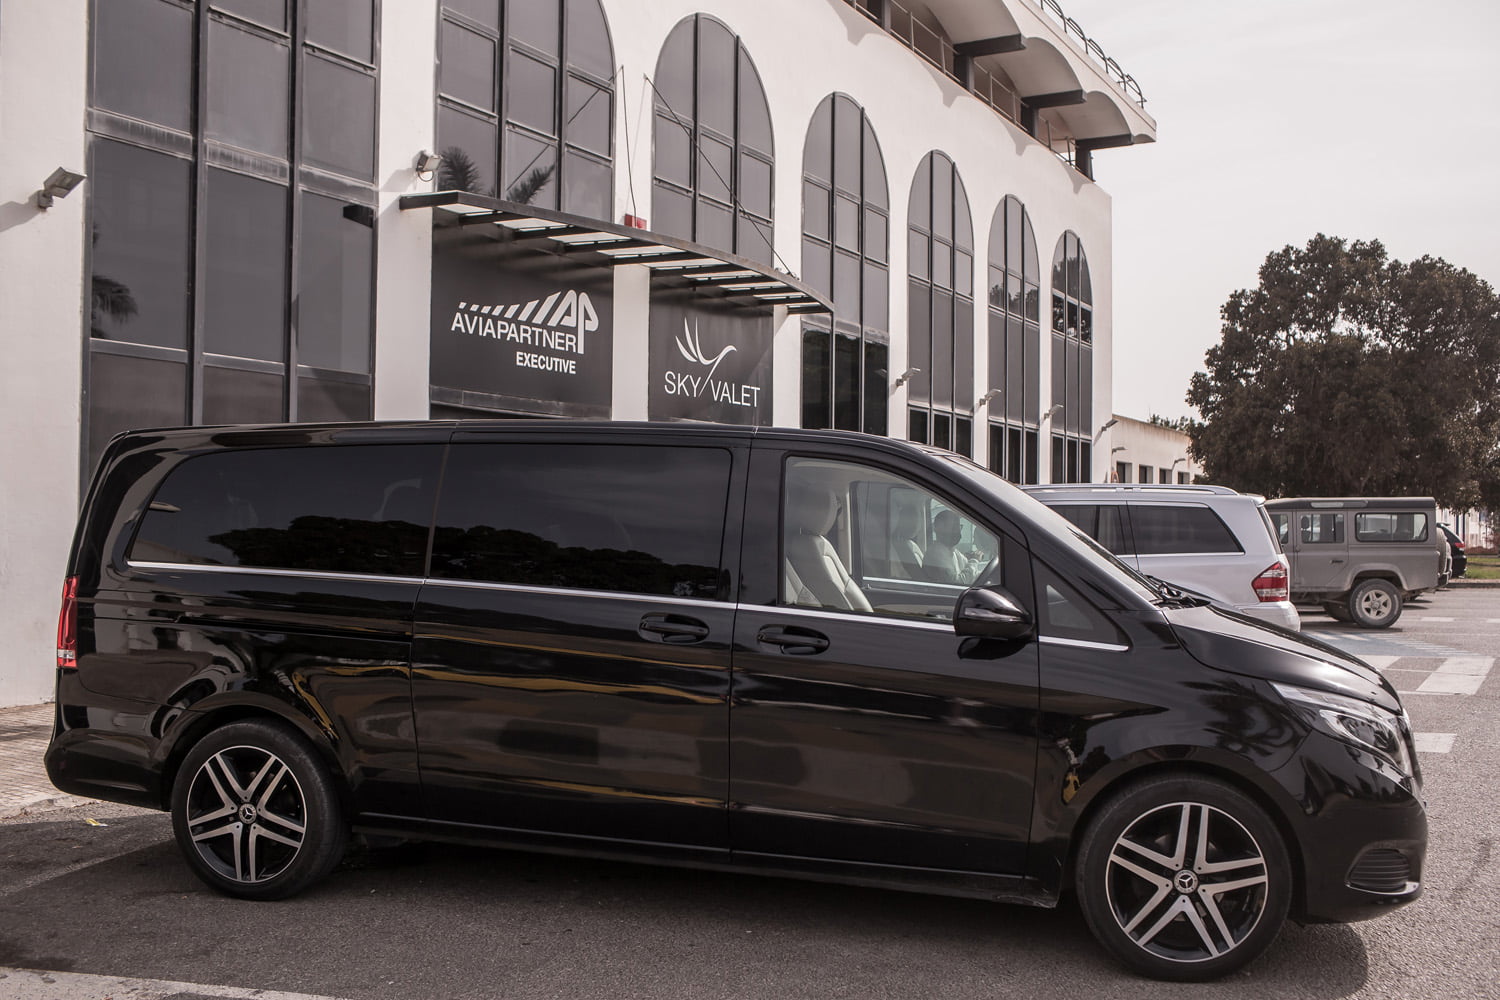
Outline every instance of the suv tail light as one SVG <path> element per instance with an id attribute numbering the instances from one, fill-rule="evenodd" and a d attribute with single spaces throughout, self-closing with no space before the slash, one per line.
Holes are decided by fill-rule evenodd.
<path id="1" fill-rule="evenodd" d="M 1451 546 L 1454 551 L 1461 552 L 1465 552 L 1465 544 L 1461 541 L 1456 539 L 1451 542 Z"/>
<path id="2" fill-rule="evenodd" d="M 1275 602 L 1289 600 L 1288 575 L 1286 567 L 1278 562 L 1265 569 L 1251 582 L 1259 602 Z"/>
<path id="3" fill-rule="evenodd" d="M 56 666 L 62 669 L 77 669 L 77 595 L 78 577 L 68 577 L 65 581 L 58 621 L 56 648 Z"/>

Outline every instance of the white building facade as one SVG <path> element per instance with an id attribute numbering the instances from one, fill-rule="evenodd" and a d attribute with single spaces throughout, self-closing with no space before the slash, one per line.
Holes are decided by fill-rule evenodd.
<path id="1" fill-rule="evenodd" d="M 50 650 L 68 543 L 95 462 L 119 430 L 175 424 L 527 416 L 833 426 L 924 441 L 962 452 L 1016 482 L 1104 480 L 1115 465 L 1098 441 L 1111 410 L 1111 203 L 1093 179 L 1093 151 L 1155 140 L 1136 84 L 1050 0 L 53 0 L 2 0 L 0 10 L 0 303 L 9 363 L 0 374 L 0 401 L 13 429 L 0 444 L 0 587 L 11 643 L 0 673 L 0 705 L 45 701 L 51 690 Z M 58 166 L 87 179 L 43 208 L 35 197 Z"/>

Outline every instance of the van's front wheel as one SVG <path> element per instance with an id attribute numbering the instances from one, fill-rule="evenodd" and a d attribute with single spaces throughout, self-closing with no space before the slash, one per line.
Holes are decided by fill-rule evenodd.
<path id="1" fill-rule="evenodd" d="M 1401 594 L 1394 585 L 1385 579 L 1371 578 L 1360 582 L 1350 594 L 1349 607 L 1355 623 L 1366 628 L 1386 628 L 1393 624 L 1400 616 L 1402 609 Z"/>
<path id="2" fill-rule="evenodd" d="M 1082 910 L 1096 938 L 1121 961 L 1146 975 L 1165 980 L 1200 981 L 1224 975 L 1257 957 L 1275 939 L 1289 909 L 1293 874 L 1280 834 L 1265 812 L 1241 792 L 1219 782 L 1191 775 L 1150 779 L 1105 805 L 1086 833 L 1078 856 L 1076 884 Z"/>
<path id="3" fill-rule="evenodd" d="M 186 756 L 173 789 L 171 809 L 175 838 L 190 867 L 207 885 L 225 894 L 254 899 L 276 899 L 295 894 L 326 875 L 342 857 L 347 835 L 334 782 L 307 742 L 286 727 L 265 719 L 228 724 L 204 737 Z"/>

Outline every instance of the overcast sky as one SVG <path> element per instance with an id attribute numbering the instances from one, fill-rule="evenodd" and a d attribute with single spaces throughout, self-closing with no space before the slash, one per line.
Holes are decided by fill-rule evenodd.
<path id="1" fill-rule="evenodd" d="M 1319 231 L 1353 240 L 1379 238 L 1397 260 L 1437 255 L 1500 288 L 1500 1 L 1477 0 L 1062 0 L 1065 11 L 1139 82 L 1158 126 L 1158 143 L 1095 153 L 1095 176 L 1114 201 L 1114 409 L 1141 420 L 1154 413 L 1173 418 L 1191 412 L 1184 398 L 1191 374 L 1203 366 L 1203 351 L 1219 341 L 1219 308 L 1233 290 L 1253 286 L 1265 255 L 1288 244 L 1302 246 Z"/>

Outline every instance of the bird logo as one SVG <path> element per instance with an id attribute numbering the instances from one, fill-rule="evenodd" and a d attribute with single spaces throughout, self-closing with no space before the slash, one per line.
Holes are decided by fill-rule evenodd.
<path id="1" fill-rule="evenodd" d="M 704 351 L 696 327 L 690 329 L 687 320 L 683 319 L 684 334 L 676 339 L 676 345 L 681 353 L 688 361 L 708 367 L 708 372 L 699 388 L 697 395 L 701 395 L 702 388 L 708 384 L 718 366 L 727 355 L 738 349 L 733 345 L 725 346 L 714 358 L 709 358 Z"/>

